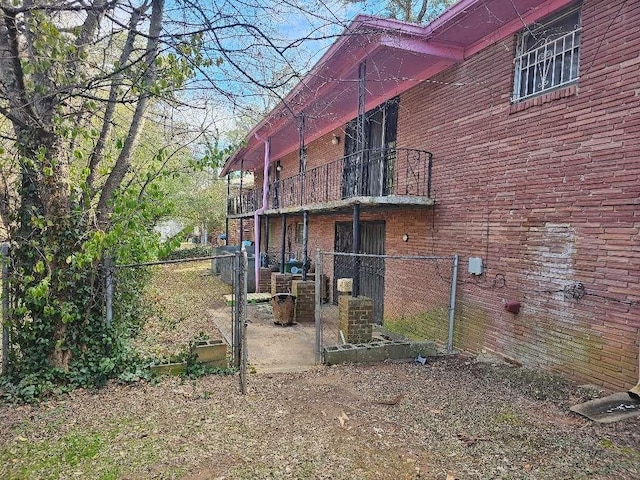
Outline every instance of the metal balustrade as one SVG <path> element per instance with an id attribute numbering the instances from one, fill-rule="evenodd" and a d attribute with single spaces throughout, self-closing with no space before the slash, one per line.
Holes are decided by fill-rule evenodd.
<path id="1" fill-rule="evenodd" d="M 267 198 L 267 210 L 272 210 L 313 205 L 334 203 L 356 197 L 387 197 L 392 196 L 431 197 L 432 153 L 423 150 L 399 148 L 376 149 L 362 150 L 290 177 L 270 183 Z M 262 189 L 253 189 L 228 199 L 227 210 L 228 215 L 244 215 L 252 213 L 261 206 L 262 196 Z"/>

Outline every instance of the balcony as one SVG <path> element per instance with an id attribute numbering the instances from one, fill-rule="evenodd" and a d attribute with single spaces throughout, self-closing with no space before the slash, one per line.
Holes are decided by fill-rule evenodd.
<path id="1" fill-rule="evenodd" d="M 227 200 L 227 215 L 238 217 L 252 215 L 261 206 L 262 198 L 262 188 L 258 189 L 251 189 L 243 192 L 236 196 L 230 197 Z"/>
<path id="2" fill-rule="evenodd" d="M 426 151 L 413 149 L 393 149 L 386 148 L 359 151 L 302 173 L 270 183 L 267 198 L 266 214 L 289 213 L 304 211 L 338 210 L 357 203 L 363 205 L 432 205 L 431 186 L 432 154 Z M 261 206 L 262 189 L 253 189 L 228 200 L 227 211 L 229 217 L 239 217 L 251 215 Z"/>

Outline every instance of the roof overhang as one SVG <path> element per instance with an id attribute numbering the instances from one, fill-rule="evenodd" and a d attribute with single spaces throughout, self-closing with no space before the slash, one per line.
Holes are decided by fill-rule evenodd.
<path id="1" fill-rule="evenodd" d="M 237 150 L 226 162 L 221 175 L 237 170 L 254 171 L 262 169 L 264 159 L 264 140 L 270 139 L 270 160 L 275 161 L 299 148 L 299 126 L 302 111 L 305 118 L 305 141 L 309 143 L 343 125 L 357 115 L 358 66 L 363 60 L 367 60 L 366 77 L 366 108 L 370 109 L 428 79 L 457 63 L 567 5 L 575 4 L 577 0 L 460 0 L 434 21 L 424 26 L 389 19 L 360 15 L 351 23 L 298 85 L 250 132 L 243 147 Z"/>

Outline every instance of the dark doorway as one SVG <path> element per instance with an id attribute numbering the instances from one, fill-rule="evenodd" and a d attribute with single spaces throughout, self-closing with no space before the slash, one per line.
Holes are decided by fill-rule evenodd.
<path id="1" fill-rule="evenodd" d="M 342 192 L 343 199 L 355 196 L 380 196 L 389 195 L 393 188 L 393 177 L 395 166 L 395 151 L 397 135 L 398 109 L 398 99 L 395 98 L 367 112 L 364 119 L 364 144 L 359 143 L 356 133 L 356 119 L 348 122 L 345 129 L 345 155 L 343 169 Z"/>
<path id="2" fill-rule="evenodd" d="M 359 277 L 360 281 L 360 295 L 366 296 L 373 299 L 373 318 L 376 323 L 382 324 L 383 315 L 385 264 L 382 258 L 359 257 L 360 263 Z M 385 221 L 362 221 L 360 225 L 360 239 L 361 253 L 379 255 L 384 255 Z M 353 248 L 353 222 L 335 222 L 335 251 L 351 253 Z M 334 279 L 333 283 L 334 303 L 337 303 L 337 278 L 352 278 L 355 267 L 355 258 L 351 256 L 335 256 L 334 263 Z"/>

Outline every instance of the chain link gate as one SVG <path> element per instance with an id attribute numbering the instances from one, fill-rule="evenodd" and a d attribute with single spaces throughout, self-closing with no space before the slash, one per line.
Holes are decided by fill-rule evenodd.
<path id="1" fill-rule="evenodd" d="M 357 295 L 372 299 L 371 320 L 373 327 L 368 341 L 393 338 L 414 341 L 433 341 L 442 346 L 450 353 L 453 348 L 453 336 L 458 260 L 458 256 L 403 256 L 360 254 L 318 251 L 315 260 L 316 278 L 316 362 L 322 362 L 324 347 L 351 343 L 344 319 L 339 318 L 338 299 L 340 295 Z M 342 293 L 338 291 L 338 278 L 350 278 L 359 292 Z M 357 335 L 358 343 L 367 343 Z"/>
<path id="2" fill-rule="evenodd" d="M 248 357 L 246 332 L 247 326 L 247 308 L 248 284 L 247 280 L 248 272 L 248 261 L 246 249 L 243 247 L 240 252 L 236 252 L 234 263 L 235 265 L 235 284 L 233 300 L 234 307 L 233 322 L 233 338 L 232 345 L 234 364 L 239 370 L 240 390 L 242 394 L 246 394 L 247 386 Z"/>
<path id="3" fill-rule="evenodd" d="M 207 325 L 202 325 L 201 318 L 199 326 L 218 331 L 231 349 L 231 364 L 241 372 L 241 392 L 246 392 L 246 375 L 247 367 L 246 346 L 247 279 L 248 263 L 246 251 L 206 257 L 190 258 L 123 265 L 115 265 L 111 262 L 106 262 L 106 284 L 105 321 L 110 323 L 119 317 L 127 299 L 121 297 L 118 287 L 119 283 L 132 275 L 125 273 L 129 271 L 134 275 L 149 275 L 153 273 L 153 277 L 164 285 L 160 292 L 155 292 L 152 285 L 151 296 L 144 301 L 153 303 L 153 308 L 158 310 L 167 329 L 187 327 L 195 321 L 185 317 L 181 310 L 189 310 L 190 315 L 208 318 Z M 175 287 L 175 296 L 166 293 Z M 220 286 L 227 286 L 226 292 L 219 291 Z M 214 297 L 211 287 L 217 289 Z M 200 332 L 195 330 L 189 333 L 194 335 Z M 185 337 L 183 343 L 188 343 L 190 339 Z M 225 301 L 222 297 L 224 293 L 228 293 Z M 202 294 L 204 288 L 206 295 Z"/>

